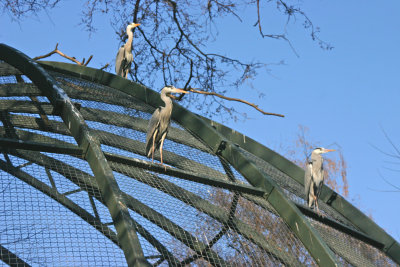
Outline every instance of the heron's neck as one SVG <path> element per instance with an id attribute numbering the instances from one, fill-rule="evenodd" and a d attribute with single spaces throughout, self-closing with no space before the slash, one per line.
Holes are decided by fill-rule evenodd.
<path id="1" fill-rule="evenodd" d="M 165 109 L 172 111 L 172 101 L 170 97 L 165 94 L 161 94 L 161 98 L 165 104 Z"/>
<path id="2" fill-rule="evenodd" d="M 313 153 L 312 152 L 312 157 L 311 157 L 313 161 L 316 161 L 321 163 L 322 165 L 323 159 L 323 158 L 321 154 Z"/>
<path id="3" fill-rule="evenodd" d="M 131 52 L 132 50 L 132 49 L 133 33 L 131 29 L 130 28 L 127 32 L 128 36 L 128 40 L 126 44 L 125 45 L 125 49 L 128 51 L 126 52 Z"/>

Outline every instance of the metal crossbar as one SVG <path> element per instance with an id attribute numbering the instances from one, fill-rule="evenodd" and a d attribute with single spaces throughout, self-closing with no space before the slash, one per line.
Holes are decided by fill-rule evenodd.
<path id="1" fill-rule="evenodd" d="M 165 140 L 163 157 L 166 167 L 159 165 L 160 154 L 156 153 L 153 162 L 145 156 L 145 141 L 148 121 L 156 107 L 162 104 L 158 94 L 149 89 L 103 71 L 64 63 L 44 63 L 45 71 L 35 62 L 11 48 L 0 44 L 0 59 L 6 59 L 9 63 L 0 62 L 0 196 L 4 199 L 0 211 L 5 213 L 8 220 L 0 220 L 0 259 L 9 264 L 34 265 L 105 265 L 234 266 L 339 266 L 396 266 L 398 244 L 386 234 L 379 235 L 369 232 L 375 226 L 362 216 L 368 227 L 353 219 L 340 205 L 353 208 L 336 193 L 325 188 L 321 198 L 325 218 L 303 205 L 302 170 L 282 157 L 250 139 L 224 126 L 193 114 L 174 103 L 170 132 Z M 24 72 L 19 71 L 8 63 L 14 64 Z"/>

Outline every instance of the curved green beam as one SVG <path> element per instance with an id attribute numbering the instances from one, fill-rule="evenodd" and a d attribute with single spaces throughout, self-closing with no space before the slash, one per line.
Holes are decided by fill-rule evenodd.
<path id="1" fill-rule="evenodd" d="M 122 163 L 112 162 L 110 159 L 110 165 L 113 170 L 154 188 L 196 209 L 201 211 L 225 226 L 229 225 L 234 228 L 236 232 L 255 244 L 272 255 L 275 259 L 288 266 L 301 266 L 300 262 L 292 255 L 285 255 L 285 253 L 281 251 L 278 244 L 273 240 L 268 240 L 258 232 L 257 232 L 247 224 L 236 217 L 231 218 L 229 212 L 222 208 L 213 204 L 197 195 L 177 185 L 154 174 L 140 171 L 136 168 L 129 168 L 129 165 Z M 290 262 L 286 261 L 290 258 Z"/>
<path id="2" fill-rule="evenodd" d="M 173 109 L 172 118 L 200 138 L 212 148 L 215 153 L 219 154 L 223 157 L 249 181 L 252 185 L 265 190 L 265 197 L 289 226 L 298 238 L 299 238 L 318 264 L 322 266 L 337 266 L 337 260 L 334 254 L 304 216 L 293 203 L 289 200 L 272 179 L 261 172 L 256 165 L 249 161 L 245 155 L 244 156 L 237 146 L 217 131 L 208 123 L 200 117 L 190 112 L 177 104 L 175 104 Z M 66 63 L 52 62 L 40 62 L 47 69 L 84 79 L 105 85 L 126 93 L 154 107 L 156 107 L 162 104 L 159 94 L 150 89 L 132 82 L 128 80 L 100 70 Z"/>
<path id="3" fill-rule="evenodd" d="M 134 172 L 137 168 L 120 170 L 126 165 L 122 163 L 117 163 L 110 160 L 109 163 L 112 170 L 131 177 L 157 189 L 199 210 L 210 216 L 226 226 L 229 222 L 244 237 L 270 253 L 285 264 L 285 256 L 283 252 L 279 250 L 279 245 L 274 244 L 274 240 L 267 240 L 237 218 L 229 219 L 226 211 L 212 204 L 193 193 L 182 188 L 170 182 L 160 178 L 153 174 L 149 173 Z M 26 178 L 27 174 L 12 166 L 7 170 L 6 165 L 2 165 L 2 161 L 0 159 L 0 168 L 10 173 L 44 193 L 48 195 L 68 208 L 74 207 L 73 212 L 79 211 L 78 215 L 85 220 L 89 217 L 87 212 L 82 216 L 83 211 L 78 209 L 79 208 L 67 202 L 69 199 L 58 193 L 56 189 L 50 188 L 45 184 L 39 181 L 32 183 L 35 179 L 29 175 L 30 179 Z M 16 128 L 15 133 L 21 141 L 43 142 L 47 144 L 53 144 L 67 148 L 74 148 L 74 145 L 54 138 L 17 129 Z M 292 262 L 296 263 L 295 266 L 301 265 L 292 255 L 286 255 Z M 96 220 L 86 221 L 95 227 L 100 223 Z M 145 235 L 136 227 L 139 233 L 146 238 L 149 234 Z M 163 247 L 158 244 L 152 244 L 158 249 Z M 24 159 L 32 162 L 33 159 L 25 156 Z M 172 254 L 162 253 L 169 258 L 174 258 L 169 255 Z M 12 155 L 17 156 L 18 154 L 10 152 Z M 0 125 L 0 135 L 2 132 L 2 128 Z M 164 247 L 160 252 L 166 251 Z M 64 175 L 61 171 L 57 173 Z M 47 168 L 49 166 L 40 165 Z M 41 164 L 39 161 L 34 163 Z M 87 190 L 84 186 L 82 189 Z M 78 185 L 82 185 L 81 181 Z"/>
<path id="4" fill-rule="evenodd" d="M 20 258 L 14 253 L 9 250 L 5 247 L 0 244 L 0 260 L 9 265 L 10 266 L 26 267 L 30 267 L 32 265 L 30 265 Z"/>
<path id="5" fill-rule="evenodd" d="M 278 154 L 250 138 L 223 125 L 205 118 L 202 118 L 207 121 L 228 139 L 237 144 L 242 148 L 257 156 L 280 170 L 284 173 L 288 175 L 302 185 L 304 174 L 302 169 Z M 376 230 L 373 224 L 369 226 L 370 219 L 365 215 L 354 212 L 353 207 L 342 203 L 343 199 L 335 198 L 336 199 L 330 197 L 334 193 L 327 187 L 323 193 L 323 195 L 329 196 L 319 201 L 325 200 L 326 203 L 330 205 L 370 237 L 379 242 L 379 243 L 383 243 L 387 236 L 387 234 Z M 0 84 L 0 96 L 21 95 L 21 90 L 15 90 L 15 88 L 10 85 L 4 85 Z M 385 253 L 394 260 L 399 263 L 395 258 L 399 252 L 396 252 L 396 245 L 392 246 L 394 240 L 390 236 L 385 245 L 383 245 L 385 249 L 392 247 L 392 249 Z M 23 84 L 18 87 L 24 86 L 28 88 L 23 91 L 22 95 L 32 94 L 32 85 Z M 121 126 L 127 127 L 132 126 L 133 122 L 127 122 L 127 125 L 121 123 Z M 30 113 L 33 109 L 28 109 L 28 105 L 24 112 Z M 37 90 L 36 88 L 34 95 L 41 95 Z M 21 111 L 20 106 L 14 110 L 16 112 Z M 83 107 L 80 112 L 84 114 L 85 110 Z M 360 224 L 355 223 L 360 219 Z M 110 121 L 117 125 L 116 121 Z M 84 118 L 89 118 L 86 114 Z M 364 222 L 365 218 L 368 222 Z M 392 251 L 392 255 L 388 254 Z"/>
<path id="6" fill-rule="evenodd" d="M 96 182 L 95 178 L 86 172 L 65 163 L 59 160 L 35 151 L 19 150 L 10 150 L 9 153 L 15 156 L 49 169 L 60 174 L 76 185 L 82 188 L 91 196 L 95 198 L 102 203 L 105 204 L 104 200 L 98 195 L 99 187 Z M 122 198 L 127 207 L 147 219 L 190 248 L 202 255 L 206 245 L 180 226 L 176 224 L 166 217 L 126 193 L 122 192 Z M 228 266 L 221 257 L 213 251 L 206 251 L 204 255 L 210 263 L 220 266 Z M 164 255 L 173 255 L 165 250 L 158 250 Z M 167 260 L 174 266 L 177 261 L 172 258 Z M 134 227 L 141 226 L 132 219 L 132 223 Z M 161 248 L 154 245 L 150 239 L 147 240 L 157 249 Z M 144 239 L 148 237 L 139 231 L 143 235 Z"/>
<path id="7" fill-rule="evenodd" d="M 320 199 L 333 208 L 342 215 L 354 225 L 368 236 L 384 245 L 382 251 L 399 265 L 400 263 L 400 244 L 372 220 L 367 216 L 355 207 L 340 195 L 325 185 L 324 184 Z M 304 170 L 300 167 L 277 153 L 254 140 L 244 135 L 216 122 L 203 118 L 205 120 L 214 127 L 225 137 L 249 152 L 269 163 L 299 183 L 304 186 Z"/>
<path id="8" fill-rule="evenodd" d="M 100 144 L 91 134 L 82 116 L 59 85 L 57 81 L 44 70 L 38 63 L 19 51 L 4 44 L 0 44 L 0 59 L 16 68 L 24 74 L 45 94 L 60 116 L 75 139 L 79 146 L 84 152 L 84 156 L 91 168 L 101 189 L 102 196 L 104 199 L 112 217 L 117 233 L 118 240 L 124 252 L 127 262 L 129 266 L 149 266 L 148 262 L 145 258 L 136 232 L 129 213 L 117 183 L 109 166 L 100 148 Z"/>
<path id="9" fill-rule="evenodd" d="M 141 142 L 100 130 L 92 130 L 93 135 L 103 144 L 141 155 L 145 156 L 145 144 Z M 187 166 L 191 166 L 191 171 L 199 173 L 205 173 L 209 176 L 216 177 L 220 179 L 226 179 L 226 176 L 222 173 L 214 169 L 202 164 L 179 155 L 167 150 L 164 150 L 164 158 L 166 163 L 181 169 L 188 169 Z M 13 114 L 9 116 L 10 123 L 17 127 L 38 130 L 45 130 L 41 126 L 40 119 L 32 117 Z M 45 131 L 65 135 L 69 134 L 67 129 L 62 122 L 51 120 L 48 121 L 51 122 L 52 128 Z M 21 133 L 25 134 L 19 137 L 25 141 L 44 142 L 46 139 L 55 140 L 46 136 L 36 135 L 29 132 Z M 21 112 L 21 108 L 19 111 L 17 107 L 9 110 L 16 112 Z M 159 160 L 159 154 L 154 157 Z M 3 109 L 0 105 L 0 111 Z M 24 135 L 27 137 L 24 140 Z M 25 112 L 29 110 L 24 109 Z M 51 144 L 49 140 L 48 144 Z M 0 130 L 2 129 L 0 125 Z M 1 100 L 0 104 L 2 104 Z"/>
<path id="10" fill-rule="evenodd" d="M 105 224 L 104 224 L 84 209 L 64 195 L 60 193 L 54 188 L 49 187 L 49 186 L 20 169 L 8 164 L 7 162 L 0 160 L 0 169 L 14 176 L 53 199 L 74 213 L 93 227 L 118 246 L 122 246 L 118 242 L 116 233 Z M 169 264 L 176 266 L 179 262 L 169 250 L 142 226 L 134 220 L 132 220 L 138 232 L 161 253 L 164 255 Z M 98 200 L 105 205 L 104 200 L 100 199 Z M 13 155 L 18 156 L 14 151 Z M 64 175 L 60 172 L 61 175 Z"/>
<path id="11" fill-rule="evenodd" d="M 119 246 L 116 234 L 105 224 L 104 224 L 93 216 L 87 211 L 71 200 L 64 195 L 60 193 L 54 188 L 50 187 L 46 184 L 20 169 L 11 165 L 4 161 L 0 160 L 0 169 L 16 177 L 22 181 L 26 183 L 32 187 L 40 191 L 74 213 L 89 224 L 114 243 Z"/>

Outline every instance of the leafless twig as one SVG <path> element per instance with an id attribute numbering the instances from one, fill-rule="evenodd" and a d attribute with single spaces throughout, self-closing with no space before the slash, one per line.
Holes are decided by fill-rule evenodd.
<path id="1" fill-rule="evenodd" d="M 123 44 L 126 40 L 126 23 L 134 21 L 144 26 L 134 28 L 133 51 L 134 59 L 130 73 L 132 80 L 151 88 L 155 88 L 167 85 L 182 83 L 181 87 L 186 88 L 190 85 L 205 91 L 223 95 L 229 95 L 232 89 L 238 90 L 246 83 L 250 85 L 260 71 L 269 71 L 269 65 L 255 60 L 241 59 L 236 56 L 211 50 L 208 45 L 215 38 L 213 34 L 218 33 L 218 19 L 227 16 L 233 16 L 240 21 L 243 15 L 242 8 L 249 5 L 257 6 L 254 16 L 260 25 L 255 25 L 265 39 L 277 39 L 288 43 L 293 50 L 297 54 L 286 31 L 268 34 L 267 29 L 262 27 L 264 5 L 274 2 L 279 13 L 289 19 L 298 17 L 305 21 L 304 26 L 312 33 L 312 38 L 319 41 L 318 34 L 319 29 L 312 24 L 305 16 L 300 4 L 293 5 L 287 0 L 268 1 L 246 0 L 235 1 L 231 0 L 183 1 L 171 0 L 149 1 L 140 0 L 128 1 L 109 0 L 105 1 L 87 0 L 87 7 L 82 22 L 90 32 L 94 32 L 93 17 L 96 13 L 107 14 L 112 17 L 111 24 L 117 34 L 118 38 Z M 207 97 L 203 94 L 192 94 L 180 97 L 185 107 L 190 106 L 206 116 L 227 116 L 236 120 L 238 115 L 245 118 L 247 114 L 237 112 L 232 103 L 217 97 Z"/>
<path id="2" fill-rule="evenodd" d="M 109 63 L 107 63 L 107 64 L 100 68 L 100 70 L 102 70 L 106 69 L 109 65 Z"/>
<path id="3" fill-rule="evenodd" d="M 90 56 L 86 62 L 85 63 L 85 58 L 83 58 L 82 62 L 79 62 L 75 57 L 71 57 L 63 53 L 59 50 L 58 49 L 58 44 L 57 42 L 55 49 L 47 54 L 40 56 L 39 56 L 32 58 L 35 60 L 37 60 L 49 57 L 52 55 L 57 53 L 58 54 L 63 57 L 68 59 L 79 65 L 85 66 L 89 65 L 88 64 L 91 60 L 93 56 L 93 55 Z M 107 66 L 106 64 L 105 68 Z"/>
<path id="4" fill-rule="evenodd" d="M 275 113 L 272 113 L 266 112 L 258 107 L 258 105 L 248 102 L 248 101 L 237 98 L 228 97 L 214 92 L 209 92 L 203 91 L 193 88 L 189 88 L 188 91 L 195 93 L 207 95 L 211 95 L 227 100 L 231 101 L 235 101 L 243 103 L 253 107 L 264 115 L 269 115 L 281 117 L 284 117 L 284 115 Z"/>

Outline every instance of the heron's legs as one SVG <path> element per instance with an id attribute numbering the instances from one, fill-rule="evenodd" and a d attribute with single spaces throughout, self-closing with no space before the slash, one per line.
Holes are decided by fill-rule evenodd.
<path id="1" fill-rule="evenodd" d="M 317 197 L 315 195 L 314 197 L 315 201 L 314 201 L 316 208 L 317 214 L 321 217 L 325 217 L 325 215 L 319 210 L 318 201 Z"/>
<path id="2" fill-rule="evenodd" d="M 166 172 L 166 167 L 163 163 L 163 153 L 162 155 L 164 141 L 166 136 L 166 134 L 164 134 L 161 139 L 160 149 L 161 165 L 163 165 L 165 169 Z"/>
<path id="3" fill-rule="evenodd" d="M 155 145 L 154 147 L 155 142 L 153 138 L 152 151 L 152 163 L 154 163 L 154 159 Z"/>
<path id="4" fill-rule="evenodd" d="M 310 187 L 310 190 L 308 198 L 308 205 L 310 209 L 313 205 L 313 202 L 315 202 L 314 187 L 312 184 Z"/>
<path id="5" fill-rule="evenodd" d="M 152 163 L 154 163 L 154 159 L 155 145 L 155 139 L 158 132 L 158 128 L 154 133 L 152 139 L 152 149 L 151 147 L 152 151 Z"/>

